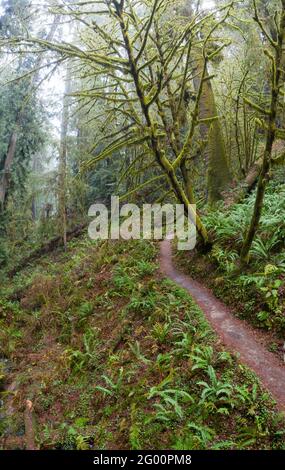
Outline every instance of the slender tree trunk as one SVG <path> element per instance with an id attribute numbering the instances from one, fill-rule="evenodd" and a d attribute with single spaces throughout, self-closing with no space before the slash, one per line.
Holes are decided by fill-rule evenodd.
<path id="1" fill-rule="evenodd" d="M 183 161 L 182 165 L 181 166 L 181 170 L 183 178 L 185 191 L 190 204 L 195 204 L 195 198 L 193 189 L 191 173 L 189 169 L 187 167 L 187 161 Z"/>
<path id="2" fill-rule="evenodd" d="M 24 101 L 21 107 L 18 111 L 16 115 L 16 119 L 14 127 L 9 140 L 7 151 L 4 163 L 3 173 L 0 179 L 0 208 L 3 212 L 8 191 L 11 171 L 16 152 L 17 142 L 23 116 L 25 112 L 25 108 L 27 101 Z M 50 30 L 47 36 L 46 40 L 50 42 L 53 38 L 60 21 L 60 16 L 56 16 L 53 22 Z M 27 91 L 27 97 L 31 93 L 36 84 L 38 80 L 39 73 L 35 72 L 31 79 L 30 85 Z M 35 70 L 39 69 L 42 63 L 44 56 L 40 55 L 37 59 L 35 65 Z"/>
<path id="3" fill-rule="evenodd" d="M 67 247 L 67 226 L 66 203 L 66 191 L 67 193 L 66 182 L 67 158 L 67 135 L 68 131 L 69 109 L 69 96 L 71 89 L 71 79 L 70 70 L 71 69 L 67 68 L 65 80 L 65 88 L 63 100 L 63 104 L 61 124 L 60 148 L 59 155 L 59 186 L 58 190 L 60 223 L 63 242 L 65 250 Z"/>
<path id="4" fill-rule="evenodd" d="M 36 200 L 35 187 L 35 183 L 33 183 L 31 188 L 32 190 L 31 210 L 31 213 L 33 222 L 35 222 L 37 217 L 37 207 Z M 32 168 L 33 174 L 35 174 L 37 169 L 37 157 L 35 154 L 32 158 Z"/>
<path id="5" fill-rule="evenodd" d="M 0 200 L 1 210 L 3 210 L 5 204 L 6 196 L 9 185 L 11 169 L 15 154 L 18 135 L 19 123 L 17 122 L 13 131 L 10 137 L 7 154 L 5 159 L 2 177 L 0 183 Z"/>
<path id="6" fill-rule="evenodd" d="M 273 144 L 276 136 L 276 123 L 279 93 L 281 81 L 284 77 L 284 74 L 281 69 L 285 31 L 285 0 L 282 0 L 282 7 L 281 19 L 279 27 L 278 40 L 275 47 L 275 56 L 271 58 L 272 62 L 272 87 L 270 113 L 268 119 L 268 127 L 266 141 L 266 145 L 263 158 L 263 162 L 258 182 L 256 199 L 253 213 L 251 221 L 241 252 L 241 260 L 242 264 L 248 263 L 250 249 L 260 222 L 261 217 L 266 186 L 269 178 L 269 172 L 270 168 Z"/>

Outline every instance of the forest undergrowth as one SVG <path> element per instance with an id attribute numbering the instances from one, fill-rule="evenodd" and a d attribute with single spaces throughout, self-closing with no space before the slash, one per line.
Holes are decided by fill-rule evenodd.
<path id="1" fill-rule="evenodd" d="M 1 448 L 25 448 L 23 415 L 26 399 L 31 400 L 34 407 L 36 446 L 41 449 L 230 449 L 284 449 L 285 424 L 268 393 L 263 389 L 255 375 L 234 356 L 224 349 L 206 321 L 203 314 L 186 292 L 160 275 L 158 268 L 158 245 L 144 241 L 118 242 L 95 244 L 84 237 L 70 243 L 67 254 L 61 251 L 45 257 L 10 280 L 2 278 L 0 309 L 2 370 L 0 375 L 2 402 L 0 426 Z"/>
<path id="2" fill-rule="evenodd" d="M 215 241 L 214 248 L 210 254 L 202 255 L 197 251 L 189 253 L 189 257 L 177 252 L 176 258 L 180 267 L 197 279 L 203 280 L 213 291 L 218 298 L 233 308 L 239 318 L 248 320 L 253 326 L 270 334 L 271 340 L 268 344 L 269 349 L 283 357 L 284 348 L 285 318 L 284 310 L 285 298 L 284 282 L 285 276 L 285 236 L 284 205 L 285 186 L 283 176 L 280 172 L 269 184 L 265 200 L 263 213 L 259 230 L 250 252 L 250 263 L 246 268 L 240 269 L 239 256 L 247 223 L 251 213 L 255 198 L 254 192 L 241 202 L 227 208 L 222 204 L 214 210 L 205 215 L 205 222 Z"/>

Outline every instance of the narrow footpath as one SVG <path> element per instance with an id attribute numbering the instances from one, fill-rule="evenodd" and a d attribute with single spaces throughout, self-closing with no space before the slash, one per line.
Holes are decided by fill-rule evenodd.
<path id="1" fill-rule="evenodd" d="M 165 239 L 160 246 L 160 265 L 162 273 L 189 292 L 194 300 L 204 313 L 207 319 L 222 341 L 225 347 L 232 352 L 239 354 L 240 362 L 245 364 L 256 373 L 263 385 L 272 395 L 276 402 L 279 410 L 285 412 L 285 367 L 276 356 L 259 343 L 253 329 L 245 322 L 236 318 L 228 307 L 227 307 L 213 295 L 211 291 L 190 277 L 178 271 L 173 265 L 172 258 L 171 242 Z"/>

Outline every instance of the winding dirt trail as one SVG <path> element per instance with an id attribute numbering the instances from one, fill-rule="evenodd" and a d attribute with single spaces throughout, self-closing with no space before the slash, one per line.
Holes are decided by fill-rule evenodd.
<path id="1" fill-rule="evenodd" d="M 207 319 L 213 328 L 220 337 L 224 345 L 231 351 L 239 354 L 240 361 L 253 370 L 260 379 L 265 388 L 270 392 L 276 401 L 278 409 L 285 412 L 285 368 L 276 356 L 265 348 L 258 340 L 258 336 L 254 330 L 246 323 L 236 318 L 230 310 L 212 294 L 210 290 L 188 276 L 179 272 L 173 265 L 172 258 L 171 242 L 166 240 L 160 243 L 160 265 L 162 273 L 189 292 L 197 304 L 203 311 Z"/>

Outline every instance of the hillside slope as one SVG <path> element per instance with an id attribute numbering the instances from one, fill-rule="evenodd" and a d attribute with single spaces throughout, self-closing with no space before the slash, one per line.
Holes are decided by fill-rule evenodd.
<path id="1" fill-rule="evenodd" d="M 255 376 L 233 356 L 224 350 L 199 309 L 185 291 L 160 275 L 157 263 L 158 246 L 145 241 L 108 243 L 97 245 L 87 239 L 83 238 L 70 244 L 67 254 L 58 252 L 40 259 L 37 263 L 16 276 L 12 285 L 6 280 L 1 289 L 0 305 L 2 373 L 1 378 L 3 400 L 0 429 L 2 448 L 26 448 L 30 445 L 26 435 L 33 436 L 35 448 L 43 449 L 229 449 L 284 449 L 284 420 L 276 411 L 273 402 L 267 392 L 261 388 Z M 25 409 L 27 399 L 32 402 L 34 410 L 34 424 L 27 424 Z"/>

